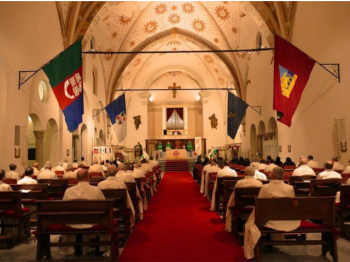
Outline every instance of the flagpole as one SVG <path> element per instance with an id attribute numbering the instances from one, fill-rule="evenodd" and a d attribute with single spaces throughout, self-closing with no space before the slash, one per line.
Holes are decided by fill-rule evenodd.
<path id="1" fill-rule="evenodd" d="M 19 71 L 19 79 L 20 81 L 21 75 L 21 73 L 33 72 L 33 74 L 25 80 L 23 82 L 19 81 L 18 90 L 19 89 L 20 91 L 20 87 L 33 77 L 36 74 L 44 67 L 51 62 L 65 51 L 74 44 L 82 39 L 84 37 L 81 37 L 78 39 L 69 46 L 62 51 L 46 63 L 42 66 L 39 69 L 35 70 Z"/>
<path id="2" fill-rule="evenodd" d="M 327 71 L 332 75 L 338 79 L 338 80 L 340 84 L 340 64 L 338 63 L 330 63 L 322 64 L 320 63 L 309 55 L 303 51 L 287 40 L 285 39 L 281 36 L 276 33 L 274 34 L 280 38 L 281 38 L 287 42 L 292 45 L 301 52 L 303 53 L 311 59 L 313 60 L 319 65 Z M 338 71 L 338 76 L 333 73 L 323 65 L 337 65 Z"/>

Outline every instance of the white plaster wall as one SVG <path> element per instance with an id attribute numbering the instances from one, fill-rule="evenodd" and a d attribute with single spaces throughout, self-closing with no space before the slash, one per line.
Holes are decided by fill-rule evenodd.
<path id="1" fill-rule="evenodd" d="M 346 119 L 347 139 L 349 143 L 350 119 L 350 112 L 347 105 L 350 94 L 350 80 L 347 73 L 350 68 L 350 56 L 349 52 L 350 38 L 349 30 L 350 26 L 350 19 L 349 15 L 350 5 L 346 2 L 299 2 L 297 10 L 292 43 L 318 61 L 325 63 L 335 62 L 340 63 L 342 80 L 340 84 L 319 66 L 315 65 L 308 84 L 305 89 L 298 108 L 293 118 L 291 127 L 278 123 L 279 144 L 283 146 L 280 155 L 283 160 L 288 156 L 297 161 L 300 155 L 313 154 L 316 161 L 322 164 L 334 155 L 332 135 L 333 125 L 333 119 Z M 261 117 L 251 109 L 247 109 L 247 117 L 246 134 L 243 140 L 243 146 L 246 151 L 250 149 L 250 140 L 249 136 L 251 123 L 257 127 L 260 120 L 264 121 L 266 127 L 271 116 L 276 116 L 276 112 L 272 110 L 273 98 L 273 64 L 271 64 L 272 52 L 260 52 L 260 55 L 252 55 L 250 66 L 249 78 L 252 84 L 248 85 L 247 102 L 251 105 L 262 105 L 262 113 Z M 345 165 L 350 156 L 350 152 L 341 154 L 341 163 Z M 291 154 L 287 150 L 287 145 L 292 145 Z"/>

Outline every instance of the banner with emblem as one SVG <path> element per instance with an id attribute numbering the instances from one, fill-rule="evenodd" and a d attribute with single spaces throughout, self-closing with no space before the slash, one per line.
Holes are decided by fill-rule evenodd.
<path id="1" fill-rule="evenodd" d="M 306 54 L 284 39 L 275 34 L 275 47 L 274 70 L 274 96 L 273 109 L 277 111 L 278 121 L 290 127 L 291 125 L 292 118 L 299 104 L 302 94 L 310 76 L 312 70 L 316 62 Z"/>
<path id="2" fill-rule="evenodd" d="M 238 130 L 245 115 L 247 108 L 249 105 L 244 101 L 229 91 L 228 92 L 227 113 L 227 135 L 231 137 L 234 140 L 236 136 Z"/>
<path id="3" fill-rule="evenodd" d="M 82 54 L 81 39 L 80 39 L 65 50 L 55 58 L 43 67 L 43 69 L 49 80 L 52 90 L 56 97 L 59 105 L 64 114 L 67 125 L 70 132 L 74 131 L 82 121 L 82 115 L 84 114 L 83 91 L 82 64 Z"/>
<path id="4" fill-rule="evenodd" d="M 127 135 L 127 124 L 126 122 L 127 118 L 126 111 L 125 94 L 123 94 L 120 96 L 108 105 L 105 108 L 108 114 L 112 124 L 112 126 L 117 136 L 119 142 L 123 141 Z"/>

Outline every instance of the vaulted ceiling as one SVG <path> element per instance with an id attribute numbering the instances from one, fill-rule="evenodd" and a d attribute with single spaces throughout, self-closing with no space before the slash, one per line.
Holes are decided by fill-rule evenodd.
<path id="1" fill-rule="evenodd" d="M 263 46 L 273 46 L 273 32 L 277 33 L 291 41 L 296 6 L 296 2 L 233 2 L 229 1 L 211 2 L 172 1 L 168 2 L 134 2 L 56 2 L 60 20 L 64 45 L 68 46 L 82 36 L 84 52 L 90 50 L 90 43 L 93 42 L 94 49 L 100 51 L 143 51 L 209 50 L 230 49 L 244 49 L 258 47 L 260 34 Z M 110 54 L 100 55 L 107 96 L 107 102 L 112 100 L 115 95 L 115 89 L 124 87 L 131 88 L 148 88 L 162 74 L 176 70 L 182 72 L 197 81 L 201 88 L 235 87 L 238 95 L 245 100 L 245 91 L 248 80 L 249 61 L 252 54 L 246 53 L 186 53 L 180 54 L 168 53 L 166 54 Z"/>

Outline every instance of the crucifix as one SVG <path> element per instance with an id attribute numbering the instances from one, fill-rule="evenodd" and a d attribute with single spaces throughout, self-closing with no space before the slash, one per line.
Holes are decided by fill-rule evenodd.
<path id="1" fill-rule="evenodd" d="M 176 86 L 176 83 L 173 83 L 173 86 L 168 86 L 168 90 L 169 89 L 173 90 L 173 98 L 176 98 L 176 91 L 177 89 L 181 89 L 181 86 Z"/>

